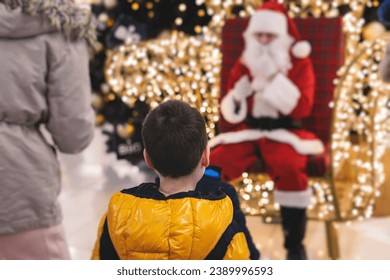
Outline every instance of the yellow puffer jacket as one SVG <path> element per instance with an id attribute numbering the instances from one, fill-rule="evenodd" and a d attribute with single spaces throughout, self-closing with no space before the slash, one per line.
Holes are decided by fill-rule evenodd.
<path id="1" fill-rule="evenodd" d="M 250 254 L 244 234 L 233 220 L 233 207 L 230 198 L 221 192 L 207 194 L 196 192 L 179 193 L 166 197 L 158 191 L 158 185 L 147 183 L 134 188 L 124 190 L 113 195 L 109 204 L 108 212 L 103 217 L 99 226 L 98 236 L 93 253 L 92 259 L 168 260 L 170 259 L 181 260 L 218 259 L 249 259 Z"/>

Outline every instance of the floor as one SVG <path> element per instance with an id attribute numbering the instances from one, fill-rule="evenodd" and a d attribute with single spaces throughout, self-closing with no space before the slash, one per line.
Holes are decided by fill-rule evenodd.
<path id="1" fill-rule="evenodd" d="M 105 140 L 99 129 L 96 129 L 94 141 L 81 155 L 61 155 L 63 188 L 60 199 L 63 208 L 64 222 L 72 258 L 78 260 L 89 259 L 96 237 L 98 224 L 102 215 L 106 210 L 109 198 L 115 192 L 127 187 L 134 186 L 155 176 L 151 173 L 145 165 L 133 166 L 125 161 L 118 161 L 115 155 L 105 153 Z M 362 222 L 337 224 L 339 234 L 340 254 L 341 259 L 390 259 L 390 217 L 383 218 L 373 218 Z M 285 252 L 282 245 L 282 232 L 279 224 L 266 224 L 258 217 L 247 217 L 247 224 L 255 242 L 262 254 L 261 259 L 281 260 L 285 258 Z M 305 242 L 309 259 L 316 260 L 329 259 L 326 244 L 325 227 L 323 222 L 309 221 Z"/>

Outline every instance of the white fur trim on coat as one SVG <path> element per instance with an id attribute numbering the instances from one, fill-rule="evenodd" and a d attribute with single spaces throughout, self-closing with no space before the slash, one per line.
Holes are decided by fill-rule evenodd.
<path id="1" fill-rule="evenodd" d="M 208 142 L 211 148 L 221 144 L 230 144 L 239 143 L 247 141 L 254 141 L 260 139 L 264 137 L 272 140 L 291 145 L 297 153 L 305 155 L 313 155 L 320 154 L 324 152 L 324 145 L 320 140 L 316 139 L 309 140 L 301 139 L 293 133 L 285 129 L 277 129 L 269 131 L 263 130 L 265 131 L 254 129 L 248 129 L 239 131 L 222 133 L 213 138 Z"/>
<path id="2" fill-rule="evenodd" d="M 312 192 L 311 188 L 306 189 L 308 190 L 300 191 L 283 191 L 275 190 L 274 193 L 275 202 L 276 202 L 282 206 L 288 207 L 299 208 L 307 208 L 311 203 Z"/>
<path id="3" fill-rule="evenodd" d="M 264 99 L 275 108 L 280 112 L 285 115 L 289 115 L 295 108 L 301 95 L 299 90 L 297 86 L 286 76 L 280 73 L 265 87 L 264 92 Z"/>
<path id="4" fill-rule="evenodd" d="M 247 28 L 244 34 L 251 34 L 259 32 L 271 33 L 279 35 L 287 35 L 288 31 L 287 27 L 288 27 L 287 19 L 285 15 L 281 13 L 268 10 L 259 10 L 254 13 L 251 17 Z"/>
<path id="5" fill-rule="evenodd" d="M 234 99 L 234 89 L 233 89 L 222 99 L 220 107 L 222 115 L 227 122 L 234 124 L 242 122 L 246 118 L 247 112 L 247 103 L 245 99 L 244 100 L 240 102 L 240 107 L 237 113 L 236 111 L 235 113 L 236 107 Z"/>

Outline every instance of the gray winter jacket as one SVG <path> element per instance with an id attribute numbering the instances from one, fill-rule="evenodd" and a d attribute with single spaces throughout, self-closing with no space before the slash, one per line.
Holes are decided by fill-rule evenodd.
<path id="1" fill-rule="evenodd" d="M 89 27 L 76 24 L 78 20 L 89 21 L 65 0 L 40 0 L 20 1 L 5 0 L 0 2 L 0 234 L 6 234 L 55 225 L 61 222 L 61 212 L 57 198 L 60 191 L 60 172 L 55 149 L 65 153 L 77 153 L 83 150 L 91 141 L 93 137 L 94 116 L 90 100 L 91 93 L 88 66 L 88 54 L 86 40 L 86 32 L 79 31 Z M 48 144 L 39 130 L 44 125 L 52 136 L 55 148 Z M 10 3 L 21 3 L 17 9 L 10 9 Z M 49 3 L 46 7 L 42 2 Z M 57 31 L 61 29 L 67 32 Z"/>

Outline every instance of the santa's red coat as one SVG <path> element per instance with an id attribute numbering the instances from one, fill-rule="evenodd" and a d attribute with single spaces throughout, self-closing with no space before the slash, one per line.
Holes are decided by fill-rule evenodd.
<path id="1" fill-rule="evenodd" d="M 278 131 L 272 131 L 264 136 L 254 139 L 250 135 L 247 139 L 245 135 L 257 130 L 247 126 L 245 119 L 237 123 L 227 122 L 222 111 L 220 123 L 220 127 L 223 133 L 217 136 L 218 140 L 213 142 L 216 146 L 211 153 L 211 164 L 222 166 L 223 179 L 230 180 L 240 176 L 244 172 L 252 172 L 259 152 L 267 167 L 267 172 L 274 181 L 276 190 L 275 195 L 276 201 L 285 206 L 299 207 L 306 208 L 310 202 L 311 193 L 307 186 L 308 177 L 306 173 L 307 154 L 323 153 L 323 146 L 314 134 L 304 129 L 285 130 L 281 139 Z M 309 58 L 299 59 L 292 58 L 292 67 L 287 74 L 287 78 L 298 88 L 300 95 L 295 106 L 288 115 L 279 114 L 279 118 L 288 116 L 294 119 L 301 119 L 309 116 L 313 106 L 315 92 L 315 79 L 312 64 Z M 252 79 L 249 69 L 239 60 L 235 64 L 228 79 L 227 94 L 221 97 L 221 102 L 226 98 L 239 80 L 246 75 Z M 246 99 L 247 107 L 247 114 L 251 115 L 253 111 L 254 99 L 253 95 Z M 290 144 L 288 139 L 282 138 L 286 136 L 297 136 L 298 141 L 295 146 Z M 231 137 L 235 139 L 231 142 L 225 140 Z M 271 137 L 274 132 L 278 137 Z"/>

